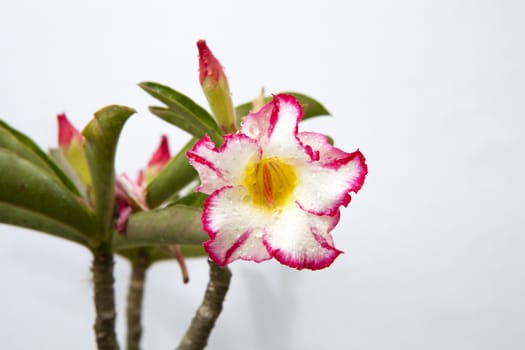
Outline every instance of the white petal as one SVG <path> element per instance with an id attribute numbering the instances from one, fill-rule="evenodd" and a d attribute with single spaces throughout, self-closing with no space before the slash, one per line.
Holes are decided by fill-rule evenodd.
<path id="1" fill-rule="evenodd" d="M 333 241 L 330 232 L 337 223 L 339 219 L 339 212 L 331 216 L 320 216 L 311 214 L 304 211 L 295 205 L 290 205 L 283 210 L 278 219 L 270 223 L 266 228 L 263 241 L 271 255 L 283 264 L 299 269 L 305 268 L 314 270 L 324 268 L 330 265 L 341 252 L 334 247 Z"/>
<path id="2" fill-rule="evenodd" d="M 259 111 L 255 112 L 250 112 L 243 122 L 241 127 L 240 132 L 261 143 L 261 139 L 266 140 L 266 136 L 271 116 L 273 112 L 274 108 L 274 103 L 270 102 L 263 106 Z"/>
<path id="3" fill-rule="evenodd" d="M 258 112 L 250 114 L 246 119 L 240 131 L 253 138 L 257 139 L 259 144 L 263 148 L 263 157 L 277 157 L 303 162 L 311 159 L 297 138 L 297 133 L 298 123 L 302 117 L 303 113 L 302 108 L 298 102 L 293 96 L 281 94 L 274 97 L 273 101 L 266 105 Z"/>
<path id="4" fill-rule="evenodd" d="M 140 207 L 143 210 L 149 210 L 145 198 L 145 191 L 144 187 L 140 185 L 136 182 L 130 179 L 126 172 L 116 176 L 115 180 L 116 196 L 120 196 L 125 198 L 131 205 Z"/>
<path id="5" fill-rule="evenodd" d="M 259 262 L 271 258 L 262 241 L 263 228 L 268 219 L 267 214 L 260 211 L 244 201 L 248 194 L 246 188 L 239 187 L 226 187 L 213 193 L 205 203 L 202 222 L 211 239 L 203 244 L 214 262 L 222 266 L 238 259 L 251 260 Z"/>
<path id="6" fill-rule="evenodd" d="M 261 152 L 260 149 L 254 140 L 242 134 L 226 135 L 223 144 L 218 150 L 208 136 L 199 141 L 187 154 L 189 160 L 193 167 L 198 171 L 201 181 L 201 185 L 198 190 L 207 194 L 209 194 L 218 189 L 225 186 L 239 185 L 242 181 L 246 164 L 252 162 L 256 162 L 260 157 Z"/>
<path id="7" fill-rule="evenodd" d="M 363 184 L 367 172 L 367 168 L 364 157 L 359 151 L 348 153 L 330 145 L 324 135 L 313 133 L 302 133 L 298 135 L 302 142 L 317 152 L 319 160 L 296 167 L 299 183 L 295 191 L 295 198 L 298 204 L 305 210 L 315 214 L 330 215 L 336 211 L 342 205 L 346 206 L 351 198 L 348 192 L 357 192 Z"/>

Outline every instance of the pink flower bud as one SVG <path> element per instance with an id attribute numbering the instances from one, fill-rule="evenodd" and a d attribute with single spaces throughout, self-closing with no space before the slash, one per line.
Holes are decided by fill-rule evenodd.
<path id="1" fill-rule="evenodd" d="M 65 149 L 69 148 L 71 144 L 74 140 L 78 140 L 79 143 L 82 143 L 84 137 L 80 133 L 69 121 L 64 113 L 57 115 L 58 125 L 58 140 L 60 148 L 64 150 Z"/>
<path id="2" fill-rule="evenodd" d="M 170 152 L 167 135 L 163 135 L 161 139 L 161 141 L 157 149 L 154 153 L 150 159 L 148 163 L 148 167 L 153 167 L 153 166 L 161 168 L 165 166 L 170 159 Z"/>
<path id="3" fill-rule="evenodd" d="M 148 184 L 154 177 L 160 173 L 160 172 L 169 161 L 171 157 L 170 152 L 167 135 L 163 135 L 160 143 L 158 147 L 150 159 L 148 163 L 147 168 L 145 172 L 143 180 Z M 142 182 L 140 178 L 138 182 Z"/>
<path id="4" fill-rule="evenodd" d="M 205 40 L 198 40 L 197 45 L 199 52 L 199 73 L 200 83 L 203 84 L 206 82 L 215 86 L 217 85 L 221 77 L 225 78 L 225 74 L 223 70 L 222 66 L 215 56 L 214 56 L 206 44 Z"/>
<path id="5" fill-rule="evenodd" d="M 65 114 L 60 114 L 57 116 L 58 124 L 58 140 L 59 146 L 65 157 L 78 176 L 79 180 L 87 187 L 88 193 L 90 190 L 92 181 L 84 149 L 84 136 L 70 123 Z"/>
<path id="6" fill-rule="evenodd" d="M 227 79 L 222 66 L 207 46 L 205 40 L 198 40 L 197 45 L 199 52 L 199 76 L 202 88 L 215 118 L 222 129 L 224 133 L 232 133 L 236 131 L 237 125 L 236 119 Z"/>

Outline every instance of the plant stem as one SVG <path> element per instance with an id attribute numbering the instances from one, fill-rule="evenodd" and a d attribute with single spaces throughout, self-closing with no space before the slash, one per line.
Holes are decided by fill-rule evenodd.
<path id="1" fill-rule="evenodd" d="M 138 350 L 142 333 L 141 319 L 145 278 L 147 270 L 150 264 L 149 256 L 147 252 L 144 248 L 139 248 L 136 256 L 132 263 L 132 268 L 127 300 L 127 350 Z"/>
<path id="2" fill-rule="evenodd" d="M 231 278 L 231 271 L 226 267 L 222 268 L 210 261 L 208 262 L 210 269 L 209 275 L 210 279 L 207 286 L 203 301 L 196 313 L 177 350 L 200 350 L 205 348 L 210 334 L 221 311 L 224 299 L 228 290 Z"/>
<path id="3" fill-rule="evenodd" d="M 102 244 L 93 250 L 93 264 L 92 268 L 94 288 L 94 298 L 96 313 L 96 319 L 94 327 L 96 336 L 97 345 L 99 350 L 118 350 L 119 346 L 116 338 L 115 325 L 115 321 L 116 315 L 114 298 L 113 277 L 113 255 L 108 245 Z"/>

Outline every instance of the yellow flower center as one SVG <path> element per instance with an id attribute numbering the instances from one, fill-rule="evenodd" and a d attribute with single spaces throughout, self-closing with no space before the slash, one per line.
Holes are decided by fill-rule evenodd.
<path id="1" fill-rule="evenodd" d="M 270 209 L 274 209 L 283 206 L 289 200 L 297 182 L 297 177 L 294 167 L 284 162 L 279 157 L 271 157 L 269 158 L 264 158 L 258 163 L 248 165 L 245 170 L 243 184 L 248 190 L 254 204 Z"/>

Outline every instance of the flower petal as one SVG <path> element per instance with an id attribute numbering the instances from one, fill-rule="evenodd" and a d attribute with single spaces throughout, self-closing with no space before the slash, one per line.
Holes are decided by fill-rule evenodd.
<path id="1" fill-rule="evenodd" d="M 170 158 L 170 152 L 167 135 L 162 135 L 160 144 L 155 151 L 148 162 L 148 167 L 156 166 L 161 168 L 165 166 L 169 162 Z"/>
<path id="2" fill-rule="evenodd" d="M 247 190 L 240 186 L 235 187 L 225 187 L 213 193 L 205 202 L 202 219 L 204 230 L 208 232 L 210 240 L 204 243 L 204 247 L 214 262 L 221 266 L 225 265 L 237 259 L 249 260 L 260 262 L 271 258 L 262 241 L 263 226 L 267 220 L 267 216 L 244 201 L 248 194 Z"/>
<path id="3" fill-rule="evenodd" d="M 144 192 L 144 188 L 139 184 L 130 179 L 126 173 L 123 173 L 115 177 L 115 195 L 117 199 L 124 200 L 128 202 L 132 206 L 138 207 L 143 210 L 149 210 L 145 199 Z"/>
<path id="4" fill-rule="evenodd" d="M 279 219 L 267 226 L 263 237 L 263 241 L 270 254 L 283 264 L 300 270 L 304 268 L 315 270 L 324 268 L 329 266 L 341 252 L 335 248 L 330 232 L 339 220 L 339 214 L 338 210 L 333 216 L 317 216 L 304 211 L 295 205 L 290 205 L 283 210 Z"/>
<path id="5" fill-rule="evenodd" d="M 122 201 L 118 204 L 118 216 L 115 225 L 115 229 L 120 233 L 124 233 L 127 223 L 128 219 L 132 212 L 132 210 L 131 206 L 127 205 L 128 204 Z"/>
<path id="6" fill-rule="evenodd" d="M 342 158 L 347 153 L 331 145 L 327 136 L 323 134 L 314 132 L 299 132 L 297 136 L 300 141 L 305 147 L 309 147 L 315 154 L 314 159 L 317 160 L 322 159 L 325 161 L 329 160 L 333 158 Z"/>
<path id="7" fill-rule="evenodd" d="M 262 106 L 258 111 L 254 112 L 250 112 L 245 118 L 241 126 L 240 132 L 259 142 L 263 139 L 266 140 L 266 136 L 269 125 L 269 121 L 274 110 L 274 102 L 272 101 Z"/>
<path id="8" fill-rule="evenodd" d="M 303 115 L 302 108 L 296 99 L 289 95 L 282 94 L 274 96 L 271 102 L 266 105 L 259 111 L 254 113 L 250 113 L 241 127 L 241 132 L 252 138 L 256 139 L 263 149 L 265 158 L 274 156 L 292 159 L 299 159 L 305 161 L 310 159 L 301 144 L 297 138 L 298 123 L 301 119 Z"/>
<path id="9" fill-rule="evenodd" d="M 313 214 L 322 215 L 332 215 L 341 205 L 347 206 L 351 198 L 348 192 L 356 192 L 362 187 L 367 171 L 364 155 L 358 150 L 351 153 L 347 153 L 329 144 L 326 136 L 314 133 L 300 133 L 299 137 L 302 142 L 313 149 L 319 156 L 319 160 L 297 168 L 300 183 L 295 192 L 295 198 L 300 207 Z"/>
<path id="10" fill-rule="evenodd" d="M 198 191 L 209 194 L 222 187 L 241 184 L 244 175 L 245 165 L 251 162 L 255 162 L 260 158 L 261 152 L 260 148 L 254 140 L 242 134 L 234 134 L 224 136 L 224 143 L 218 150 L 215 146 L 211 139 L 207 136 L 200 140 L 187 154 L 188 159 L 194 168 L 198 171 L 201 181 Z"/>
<path id="11" fill-rule="evenodd" d="M 147 167 L 145 171 L 141 176 L 144 176 L 136 181 L 141 185 L 142 185 L 144 181 L 148 184 L 157 176 L 166 165 L 169 161 L 171 157 L 169 148 L 168 139 L 166 135 L 162 135 L 160 144 L 159 145 L 151 157 L 147 164 Z"/>

